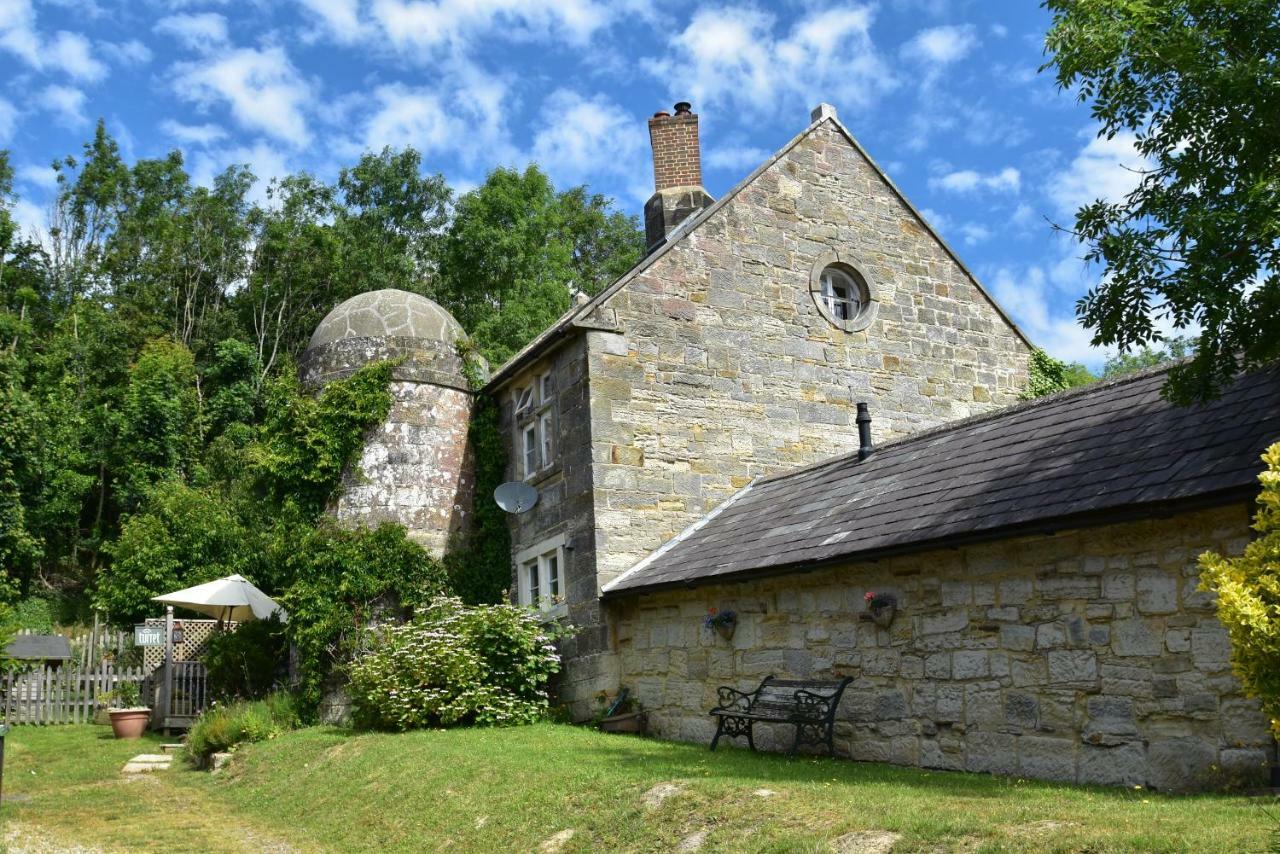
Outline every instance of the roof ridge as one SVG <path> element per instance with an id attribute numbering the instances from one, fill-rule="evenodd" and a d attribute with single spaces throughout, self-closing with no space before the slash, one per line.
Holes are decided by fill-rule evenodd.
<path id="1" fill-rule="evenodd" d="M 947 422 L 888 441 L 873 450 L 877 454 L 888 448 L 897 448 L 967 427 L 1021 413 L 1073 398 L 1112 389 L 1122 385 L 1143 380 L 1168 371 L 1185 360 L 1167 363 L 1109 379 L 1104 379 L 1028 400 L 1022 400 L 1004 407 Z M 858 450 L 843 454 L 783 472 L 761 478 L 759 483 L 770 483 L 827 467 L 833 467 L 858 456 Z"/>
<path id="2" fill-rule="evenodd" d="M 584 303 L 572 307 L 494 371 L 487 385 L 494 383 L 557 333 L 570 325 L 578 316 L 586 316 L 603 305 L 633 279 L 684 240 L 698 227 L 726 204 L 824 122 L 829 120 L 840 126 L 833 117 L 825 116 L 813 121 L 718 199 L 681 223 L 664 242 L 644 255 L 628 270 Z M 861 151 L 856 142 L 854 147 Z M 879 172 L 879 166 L 872 166 Z"/>

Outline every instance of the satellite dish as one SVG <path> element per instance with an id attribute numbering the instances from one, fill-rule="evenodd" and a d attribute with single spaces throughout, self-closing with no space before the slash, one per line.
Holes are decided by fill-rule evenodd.
<path id="1" fill-rule="evenodd" d="M 494 499 L 500 508 L 509 513 L 522 513 L 530 509 L 537 503 L 539 496 L 537 489 L 522 481 L 505 482 L 496 488 L 494 494 Z"/>

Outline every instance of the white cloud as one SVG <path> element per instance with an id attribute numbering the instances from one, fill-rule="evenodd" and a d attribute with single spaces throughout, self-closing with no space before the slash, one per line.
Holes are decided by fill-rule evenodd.
<path id="1" fill-rule="evenodd" d="M 264 206 L 274 204 L 273 200 L 267 199 L 267 188 L 272 179 L 284 177 L 292 173 L 289 155 L 261 139 L 249 143 L 215 150 L 201 150 L 191 158 L 191 174 L 194 182 L 203 186 L 211 186 L 216 175 L 235 165 L 246 165 L 257 179 L 249 194 L 250 201 Z"/>
<path id="2" fill-rule="evenodd" d="M 1079 361 L 1096 368 L 1106 359 L 1107 351 L 1091 346 L 1092 333 L 1079 324 L 1073 314 L 1062 314 L 1055 311 L 1052 306 L 1071 303 L 1062 299 L 1062 288 L 1055 286 L 1044 269 L 1039 266 L 1033 265 L 1023 270 L 1008 267 L 1000 268 L 990 283 L 991 292 L 1003 308 L 1009 312 L 1034 343 L 1055 357 L 1067 361 Z"/>
<path id="3" fill-rule="evenodd" d="M 929 178 L 929 188 L 951 192 L 966 193 L 981 189 L 1016 192 L 1020 189 L 1021 179 L 1020 171 L 1012 167 L 1007 167 L 997 172 L 983 174 L 973 170 L 960 170 Z"/>
<path id="4" fill-rule="evenodd" d="M 465 124 L 453 114 L 434 89 L 410 87 L 397 83 L 378 87 L 373 94 L 377 107 L 364 129 L 364 147 L 369 150 L 379 150 L 386 146 L 401 148 L 411 146 L 424 154 L 451 149 L 459 142 L 465 133 Z"/>
<path id="5" fill-rule="evenodd" d="M 304 146 L 311 140 L 303 110 L 312 96 L 311 86 L 300 74 L 280 47 L 261 49 L 241 48 L 223 52 L 205 61 L 174 65 L 173 89 L 181 97 L 205 107 L 224 102 L 241 125 L 297 146 Z"/>
<path id="6" fill-rule="evenodd" d="M 82 35 L 66 31 L 59 31 L 50 39 L 45 39 L 37 30 L 35 12 L 30 0 L 5 0 L 0 5 L 0 48 L 11 52 L 36 71 L 60 71 L 79 81 L 92 82 L 102 79 L 107 75 L 107 67 L 94 57 L 89 40 Z"/>
<path id="7" fill-rule="evenodd" d="M 30 0 L 8 0 L 0 5 L 0 47 L 18 56 L 29 65 L 38 69 L 42 67 L 41 50 L 41 40 L 35 29 L 35 13 Z"/>
<path id="8" fill-rule="evenodd" d="M 21 233 L 30 239 L 39 240 L 48 230 L 48 211 L 23 198 L 19 198 L 12 207 L 12 216 L 19 226 Z"/>
<path id="9" fill-rule="evenodd" d="M 174 38 L 188 49 L 204 52 L 223 47 L 228 43 L 228 35 L 227 20 L 223 15 L 208 12 L 196 14 L 181 14 L 168 16 L 160 19 L 153 28 L 153 32 Z"/>
<path id="10" fill-rule="evenodd" d="M 1008 34 L 1008 28 L 1004 25 L 997 23 L 990 25 L 990 31 L 992 35 L 998 38 L 1005 38 Z"/>
<path id="11" fill-rule="evenodd" d="M 176 140 L 182 143 L 206 146 L 226 138 L 227 132 L 221 126 L 211 123 L 196 125 L 186 125 L 173 120 L 166 119 L 160 123 L 161 131 Z"/>
<path id="12" fill-rule="evenodd" d="M 105 65 L 93 57 L 90 42 L 82 35 L 65 31 L 59 31 L 52 40 L 44 44 L 42 51 L 44 66 L 61 70 L 75 79 L 90 82 L 101 80 L 108 73 Z"/>
<path id="13" fill-rule="evenodd" d="M 932 228 L 941 233 L 949 231 L 953 222 L 950 217 L 944 213 L 928 208 L 921 208 L 920 213 L 923 218 Z"/>
<path id="14" fill-rule="evenodd" d="M 122 43 L 105 42 L 98 42 L 98 49 L 111 61 L 118 65 L 144 65 L 152 59 L 152 52 L 146 45 L 134 39 Z"/>
<path id="15" fill-rule="evenodd" d="M 38 96 L 38 105 L 40 109 L 53 114 L 57 122 L 70 129 L 76 129 L 86 124 L 88 120 L 84 113 L 86 97 L 82 91 L 73 87 L 60 85 L 51 85 L 44 88 Z"/>
<path id="16" fill-rule="evenodd" d="M 960 26 L 940 26 L 921 30 L 901 48 L 901 52 L 903 57 L 934 68 L 948 65 L 964 58 L 978 43 L 973 27 L 969 25 Z"/>
<path id="17" fill-rule="evenodd" d="M 12 136 L 17 127 L 18 121 L 18 111 L 10 101 L 0 97 L 0 144 L 7 142 Z"/>
<path id="18" fill-rule="evenodd" d="M 1057 212 L 1063 216 L 1072 215 L 1081 207 L 1099 199 L 1119 201 L 1138 184 L 1139 176 L 1135 170 L 1143 168 L 1144 159 L 1135 149 L 1136 137 L 1130 133 L 1121 133 L 1112 138 L 1098 137 L 1091 139 L 1066 168 L 1053 175 L 1047 184 L 1047 193 Z"/>
<path id="19" fill-rule="evenodd" d="M 56 174 L 50 165 L 25 164 L 15 169 L 16 178 L 21 182 L 44 189 L 52 189 L 57 186 Z"/>
<path id="20" fill-rule="evenodd" d="M 960 230 L 966 245 L 972 246 L 990 239 L 993 235 L 992 231 L 983 225 L 975 223 L 965 223 Z"/>
<path id="21" fill-rule="evenodd" d="M 641 172 L 646 148 L 643 125 L 615 103 L 602 96 L 588 98 L 570 90 L 560 89 L 548 96 L 542 107 L 542 126 L 534 137 L 532 156 L 559 185 L 584 183 L 595 177 L 608 174 L 632 177 Z"/>
<path id="22" fill-rule="evenodd" d="M 672 37 L 666 54 L 645 64 L 674 95 L 694 101 L 695 108 L 732 103 L 756 111 L 780 112 L 789 104 L 806 109 L 821 100 L 837 101 L 847 106 L 866 106 L 897 84 L 888 66 L 881 59 L 870 36 L 873 9 L 869 6 L 849 6 L 818 11 L 799 19 L 785 36 L 775 33 L 775 16 L 747 7 L 700 8 L 684 30 Z"/>
<path id="23" fill-rule="evenodd" d="M 612 14 L 606 5 L 590 0 L 433 0 L 374 0 L 371 9 L 372 16 L 392 44 L 402 50 L 467 49 L 477 39 L 490 33 L 512 40 L 556 40 L 584 46 L 594 34 L 609 23 Z"/>
<path id="24" fill-rule="evenodd" d="M 298 0 L 299 4 L 314 16 L 325 32 L 338 43 L 349 44 L 357 42 L 367 35 L 369 28 L 367 24 L 361 20 L 359 13 L 359 0 Z"/>
<path id="25" fill-rule="evenodd" d="M 465 63 L 453 65 L 449 76 L 428 87 L 413 87 L 401 83 L 385 84 L 368 93 L 357 93 L 334 100 L 333 108 L 325 113 L 326 119 L 335 125 L 358 127 L 354 138 L 335 141 L 331 148 L 340 156 L 352 157 L 366 150 L 378 151 L 386 146 L 399 147 L 412 146 L 424 154 L 453 153 L 467 166 L 479 164 L 488 169 L 501 165 L 514 165 L 521 157 L 510 141 L 506 120 L 509 110 L 510 92 L 506 82 Z"/>
<path id="26" fill-rule="evenodd" d="M 702 160 L 707 167 L 715 169 L 722 169 L 738 172 L 746 172 L 758 166 L 770 157 L 770 152 L 762 148 L 746 146 L 724 146 L 712 150 L 703 155 Z"/>

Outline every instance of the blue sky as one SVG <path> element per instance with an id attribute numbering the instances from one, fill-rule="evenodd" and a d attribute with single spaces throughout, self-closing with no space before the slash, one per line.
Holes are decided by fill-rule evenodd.
<path id="1" fill-rule="evenodd" d="M 51 190 L 50 160 L 78 152 L 101 116 L 130 160 L 182 149 L 191 172 L 203 181 L 232 163 L 248 163 L 261 179 L 303 169 L 330 176 L 366 149 L 412 145 L 459 190 L 476 185 L 491 167 L 538 161 L 562 187 L 583 182 L 637 214 L 653 188 L 645 118 L 686 99 L 701 116 L 704 182 L 717 197 L 806 125 L 811 107 L 823 101 L 836 105 L 842 120 L 1029 334 L 1052 354 L 1098 366 L 1103 358 L 1074 319 L 1074 303 L 1097 277 L 1079 261 L 1080 248 L 1052 231 L 1046 219 L 1070 225 L 1073 209 L 1097 196 L 1115 197 L 1132 184 L 1132 139 L 1097 140 L 1088 110 L 1038 72 L 1048 15 L 1034 3 L 974 0 L 698 4 L 645 0 L 0 0 L 0 146 L 10 149 L 23 199 L 17 213 L 27 227 L 40 229 Z"/>

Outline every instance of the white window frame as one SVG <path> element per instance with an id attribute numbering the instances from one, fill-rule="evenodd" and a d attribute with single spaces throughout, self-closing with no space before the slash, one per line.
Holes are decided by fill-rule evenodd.
<path id="1" fill-rule="evenodd" d="M 862 312 L 863 304 L 857 283 L 845 272 L 835 267 L 829 267 L 821 273 L 821 296 L 832 316 L 839 321 L 852 321 Z"/>
<path id="2" fill-rule="evenodd" d="M 516 429 L 517 457 L 520 476 L 527 480 L 537 476 L 556 463 L 557 446 L 554 409 L 555 399 L 553 374 L 549 371 L 534 375 L 527 385 L 515 388 L 512 396 Z M 532 432 L 532 446 L 529 437 Z"/>
<path id="3" fill-rule="evenodd" d="M 567 602 L 565 548 L 566 536 L 561 534 L 542 541 L 519 552 L 516 557 L 517 577 L 517 601 L 522 606 L 531 608 L 552 619 L 567 615 Z M 551 574 L 552 560 L 556 570 L 556 594 L 551 593 Z"/>

